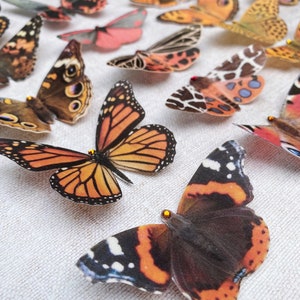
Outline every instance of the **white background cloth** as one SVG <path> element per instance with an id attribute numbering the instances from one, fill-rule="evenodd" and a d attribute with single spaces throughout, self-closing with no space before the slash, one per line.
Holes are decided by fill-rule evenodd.
<path id="1" fill-rule="evenodd" d="M 2 137 L 31 140 L 85 152 L 94 147 L 97 118 L 104 99 L 116 81 L 126 79 L 132 82 L 136 97 L 147 112 L 142 124 L 156 123 L 164 125 L 174 132 L 177 142 L 177 152 L 174 163 L 161 172 L 150 176 L 125 172 L 135 184 L 129 185 L 120 182 L 124 197 L 115 204 L 98 207 L 76 204 L 62 197 L 49 186 L 50 171 L 37 173 L 25 170 L 5 157 L 0 157 L 1 174 L 0 183 L 0 299 L 174 299 L 184 299 L 173 283 L 163 296 L 148 294 L 123 284 L 90 285 L 75 266 L 77 259 L 93 245 L 111 235 L 142 224 L 159 223 L 161 209 L 168 208 L 175 211 L 184 188 L 201 162 L 208 154 L 227 140 L 236 139 L 246 150 L 245 173 L 249 176 L 254 189 L 254 201 L 248 205 L 264 218 L 270 229 L 271 241 L 269 254 L 263 265 L 253 274 L 242 281 L 239 300 L 263 299 L 267 300 L 300 299 L 300 226 L 299 222 L 300 202 L 300 160 L 259 138 L 250 135 L 231 123 L 256 124 L 267 124 L 266 116 L 271 115 L 278 116 L 287 93 L 299 72 L 300 67 L 271 59 L 261 73 L 267 81 L 264 90 L 255 102 L 241 107 L 241 111 L 230 118 L 223 119 L 171 110 L 165 106 L 165 101 L 170 94 L 189 82 L 189 78 L 194 75 L 203 76 L 227 58 L 250 44 L 251 40 L 226 32 L 221 28 L 204 28 L 199 44 L 201 56 L 188 71 L 166 75 L 122 70 L 107 66 L 105 62 L 117 56 L 134 53 L 136 49 L 145 49 L 160 39 L 182 28 L 181 25 L 159 23 L 155 17 L 167 9 L 149 8 L 142 38 L 138 42 L 124 46 L 116 51 L 106 53 L 90 47 L 84 47 L 83 54 L 86 66 L 86 73 L 92 81 L 94 88 L 94 96 L 87 115 L 72 126 L 56 121 L 50 134 L 33 134 L 2 127 L 0 129 Z M 75 15 L 70 23 L 60 24 L 45 23 L 41 31 L 35 72 L 23 82 L 10 81 L 10 86 L 1 88 L 0 96 L 23 100 L 28 95 L 36 95 L 42 81 L 67 42 L 59 40 L 56 35 L 64 32 L 104 25 L 113 19 L 135 8 L 126 0 L 110 0 L 104 11 L 95 16 Z M 10 18 L 11 26 L 1 39 L 1 46 L 23 26 L 33 14 L 25 13 L 2 1 L 2 14 Z M 300 20 L 300 5 L 293 7 L 280 7 L 280 14 L 286 21 L 289 29 L 287 37 L 292 38 L 297 24 Z M 252 2 L 242 0 L 237 18 L 241 16 L 243 12 Z M 51 5 L 58 5 L 60 1 L 51 1 Z M 187 7 L 188 2 L 177 7 Z"/>

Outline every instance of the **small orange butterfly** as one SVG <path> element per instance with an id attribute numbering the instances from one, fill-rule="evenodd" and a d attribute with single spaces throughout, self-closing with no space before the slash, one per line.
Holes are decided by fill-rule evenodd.
<path id="1" fill-rule="evenodd" d="M 220 1 L 216 0 L 198 0 L 197 5 L 191 7 L 187 9 L 181 9 L 169 11 L 162 14 L 157 17 L 158 20 L 168 22 L 172 22 L 182 24 L 201 24 L 204 26 L 212 26 L 217 24 L 223 21 L 231 20 L 238 10 L 238 0 L 224 0 Z"/>
<path id="2" fill-rule="evenodd" d="M 122 195 L 116 176 L 122 179 L 126 182 L 131 183 L 130 179 L 117 168 L 123 168 L 134 171 L 142 171 L 151 173 L 159 171 L 174 160 L 176 142 L 172 133 L 165 126 L 150 124 L 135 128 L 138 123 L 144 118 L 145 112 L 135 98 L 133 93 L 131 84 L 127 81 L 118 81 L 106 97 L 99 116 L 96 134 L 96 150 L 90 150 L 88 154 L 49 145 L 32 142 L 0 138 L 0 154 L 9 158 L 24 168 L 33 171 L 38 171 L 58 169 L 50 178 L 51 187 L 63 196 L 73 201 L 93 205 L 101 205 L 117 201 Z"/>
<path id="3" fill-rule="evenodd" d="M 1 16 L 0 17 L 0 38 L 4 33 L 7 28 L 8 28 L 9 24 L 9 19 L 5 18 L 7 17 Z"/>
<path id="4" fill-rule="evenodd" d="M 272 44 L 282 39 L 286 35 L 287 31 L 287 26 L 283 19 L 280 18 L 278 14 L 279 10 L 278 0 L 256 0 L 246 11 L 239 21 L 234 21 L 230 24 L 222 22 L 217 25 L 232 32 L 240 34 L 248 38 L 250 38 L 266 44 Z"/>
<path id="5" fill-rule="evenodd" d="M 267 56 L 272 57 L 274 57 L 287 61 L 291 63 L 300 63 L 300 23 L 299 23 L 295 32 L 294 36 L 294 40 L 289 39 L 286 41 L 286 45 L 270 48 L 266 48 L 266 52 Z"/>
<path id="6" fill-rule="evenodd" d="M 130 0 L 131 2 L 135 4 L 142 5 L 157 6 L 162 8 L 165 7 L 173 6 L 178 4 L 181 2 L 185 2 L 190 0 Z"/>

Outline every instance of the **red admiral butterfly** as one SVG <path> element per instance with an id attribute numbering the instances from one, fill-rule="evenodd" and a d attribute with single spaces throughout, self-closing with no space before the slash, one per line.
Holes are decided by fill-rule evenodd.
<path id="1" fill-rule="evenodd" d="M 254 211 L 246 206 L 253 199 L 252 188 L 248 178 L 243 171 L 243 160 L 245 152 L 235 141 L 228 141 L 209 155 L 202 163 L 192 178 L 185 190 L 178 207 L 177 214 L 165 209 L 161 214 L 162 220 L 165 224 L 153 224 L 136 227 L 110 237 L 94 246 L 89 254 L 82 256 L 76 264 L 92 282 L 123 282 L 149 292 L 165 292 L 172 278 L 184 296 L 190 299 L 236 299 L 241 281 L 248 274 L 255 271 L 264 260 L 268 251 L 269 239 L 268 229 L 263 219 L 255 215 Z"/>

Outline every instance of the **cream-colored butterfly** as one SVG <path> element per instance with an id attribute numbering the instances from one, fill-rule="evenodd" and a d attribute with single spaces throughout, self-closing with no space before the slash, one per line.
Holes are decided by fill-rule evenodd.
<path id="1" fill-rule="evenodd" d="M 278 5 L 278 0 L 256 0 L 246 11 L 239 21 L 233 21 L 232 24 L 229 24 L 222 22 L 217 25 L 228 30 L 245 36 L 252 39 L 268 44 L 272 44 L 282 39 L 286 35 L 287 31 L 287 26 L 283 19 L 280 18 L 278 14 L 279 10 Z"/>
<path id="2" fill-rule="evenodd" d="M 300 63 L 300 23 L 299 23 L 295 32 L 294 36 L 294 40 L 289 39 L 286 41 L 286 45 L 270 48 L 265 49 L 267 56 L 271 57 L 275 57 L 292 63 Z"/>

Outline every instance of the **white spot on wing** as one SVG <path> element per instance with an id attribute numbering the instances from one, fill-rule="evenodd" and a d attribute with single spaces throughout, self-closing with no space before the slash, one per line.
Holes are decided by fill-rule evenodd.
<path id="1" fill-rule="evenodd" d="M 212 160 L 206 158 L 202 163 L 202 164 L 205 168 L 209 168 L 216 171 L 220 171 L 221 166 L 219 162 Z"/>
<path id="2" fill-rule="evenodd" d="M 236 167 L 233 162 L 229 162 L 229 164 L 228 162 L 226 166 L 230 171 L 234 171 L 236 168 Z"/>
<path id="3" fill-rule="evenodd" d="M 121 263 L 117 262 L 114 262 L 111 266 L 111 268 L 119 272 L 123 272 L 124 271 L 124 267 Z"/>
<path id="4" fill-rule="evenodd" d="M 119 255 L 124 255 L 124 252 L 123 252 L 118 240 L 116 237 L 108 237 L 106 241 L 108 245 L 109 249 L 112 254 L 116 256 Z"/>

